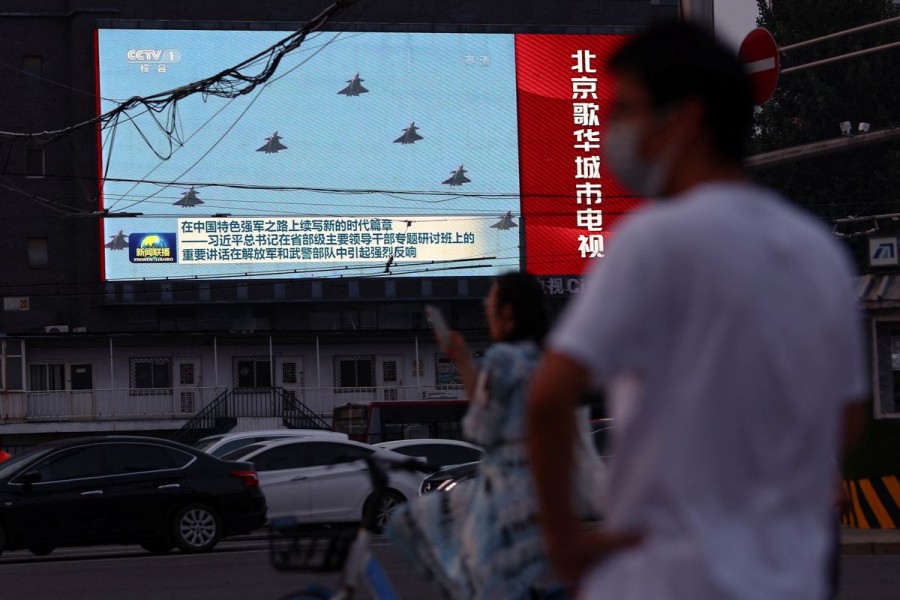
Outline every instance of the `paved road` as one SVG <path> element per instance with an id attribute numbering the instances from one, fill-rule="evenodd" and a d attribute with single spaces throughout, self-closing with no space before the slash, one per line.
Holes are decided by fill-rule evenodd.
<path id="1" fill-rule="evenodd" d="M 268 562 L 268 549 L 265 541 L 222 542 L 213 553 L 198 555 L 187 555 L 176 552 L 162 556 L 153 556 L 135 547 L 106 547 L 61 549 L 46 557 L 35 557 L 26 551 L 4 553 L 0 560 L 0 588 L 3 597 L 33 600 L 275 600 L 296 589 L 300 581 L 315 581 L 324 585 L 332 585 L 336 576 L 329 574 L 282 573 L 273 569 Z M 398 552 L 386 541 L 376 540 L 373 550 L 382 562 L 395 583 L 402 598 L 427 598 L 435 595 L 428 583 L 410 574 Z"/>
<path id="2" fill-rule="evenodd" d="M 842 585 L 837 600 L 897 600 L 900 596 L 900 555 L 894 554 L 887 555 L 868 554 L 864 555 L 842 555 Z"/>
<path id="3" fill-rule="evenodd" d="M 266 541 L 223 542 L 212 554 L 186 555 L 176 552 L 163 556 L 154 556 L 133 547 L 110 547 L 61 549 L 46 557 L 35 557 L 27 552 L 5 553 L 0 559 L 0 588 L 3 597 L 33 600 L 207 600 L 275 600 L 294 590 L 300 581 L 316 581 L 324 585 L 333 583 L 335 576 L 277 572 L 270 567 Z M 900 586 L 900 555 L 846 555 L 842 558 L 843 588 L 837 600 L 896 600 Z M 394 546 L 382 539 L 376 539 L 374 550 L 393 580 L 401 598 L 417 599 L 438 597 L 428 584 L 410 572 Z"/>

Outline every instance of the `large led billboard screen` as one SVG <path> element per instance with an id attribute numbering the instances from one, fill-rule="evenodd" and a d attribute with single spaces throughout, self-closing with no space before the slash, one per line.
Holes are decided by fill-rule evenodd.
<path id="1" fill-rule="evenodd" d="M 193 93 L 162 112 L 133 110 L 99 132 L 102 177 L 101 210 L 135 216 L 103 220 L 103 279 L 112 280 L 146 279 L 486 275 L 523 267 L 538 275 L 573 275 L 582 272 L 588 261 L 602 256 L 616 219 L 634 208 L 636 200 L 626 196 L 604 170 L 598 145 L 611 92 L 602 62 L 622 36 L 355 32 L 325 32 L 310 36 L 300 48 L 284 56 L 271 80 L 248 93 L 230 99 Z M 151 95 L 203 79 L 240 63 L 286 36 L 277 31 L 100 29 L 97 36 L 98 108 L 103 114 L 130 97 Z M 244 73 L 263 70 L 264 60 Z"/>

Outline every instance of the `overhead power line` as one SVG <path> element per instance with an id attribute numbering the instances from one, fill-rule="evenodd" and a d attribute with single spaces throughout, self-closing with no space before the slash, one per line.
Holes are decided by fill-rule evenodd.
<path id="1" fill-rule="evenodd" d="M 894 17 L 879 21 L 840 31 L 781 47 L 779 50 L 785 52 L 817 43 L 856 33 L 878 27 L 900 22 L 900 17 Z"/>
<path id="2" fill-rule="evenodd" d="M 57 139 L 79 129 L 97 124 L 105 125 L 116 120 L 124 113 L 139 106 L 143 107 L 152 112 L 158 113 L 182 99 L 198 93 L 230 99 L 247 94 L 266 82 L 272 77 L 283 57 L 300 46 L 309 34 L 322 28 L 334 14 L 354 4 L 358 0 L 337 0 L 307 23 L 302 28 L 261 52 L 232 67 L 207 78 L 166 91 L 147 96 L 135 96 L 118 104 L 115 108 L 92 119 L 61 129 L 36 133 L 21 133 L 0 131 L 0 137 L 18 140 L 41 140 L 47 142 Z M 254 75 L 247 75 L 241 71 L 256 64 L 265 57 L 265 64 L 261 73 Z"/>
<path id="3" fill-rule="evenodd" d="M 889 140 L 900 138 L 900 127 L 892 127 L 849 136 L 844 136 L 758 154 L 748 158 L 746 164 L 750 169 L 774 166 L 793 161 L 820 156 Z"/>

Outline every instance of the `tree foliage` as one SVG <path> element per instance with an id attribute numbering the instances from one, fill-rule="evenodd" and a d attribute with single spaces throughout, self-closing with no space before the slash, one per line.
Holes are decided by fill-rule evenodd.
<path id="1" fill-rule="evenodd" d="M 900 48 L 894 48 L 782 75 L 772 98 L 761 107 L 756 117 L 756 130 L 751 143 L 751 153 L 765 152 L 841 137 L 839 122 L 850 121 L 855 133 L 860 122 L 870 123 L 873 131 L 900 125 Z M 797 160 L 780 166 L 758 168 L 753 174 L 757 180 L 782 191 L 794 201 L 830 222 L 838 218 L 900 212 L 900 143 L 899 139 Z M 780 48 L 896 16 L 897 11 L 889 0 L 758 0 L 760 12 L 757 23 L 771 32 Z M 900 40 L 900 22 L 781 52 L 782 69 L 853 52 Z M 873 221 L 844 228 L 846 234 L 873 227 Z"/>

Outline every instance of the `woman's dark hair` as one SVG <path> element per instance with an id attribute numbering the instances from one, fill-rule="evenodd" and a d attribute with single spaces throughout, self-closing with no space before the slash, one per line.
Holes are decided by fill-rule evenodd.
<path id="1" fill-rule="evenodd" d="M 497 309 L 509 305 L 513 310 L 514 329 L 506 341 L 531 340 L 540 346 L 548 329 L 549 320 L 544 307 L 543 296 L 543 289 L 539 281 L 533 276 L 525 272 L 509 272 L 498 276 L 495 280 L 497 287 Z"/>

